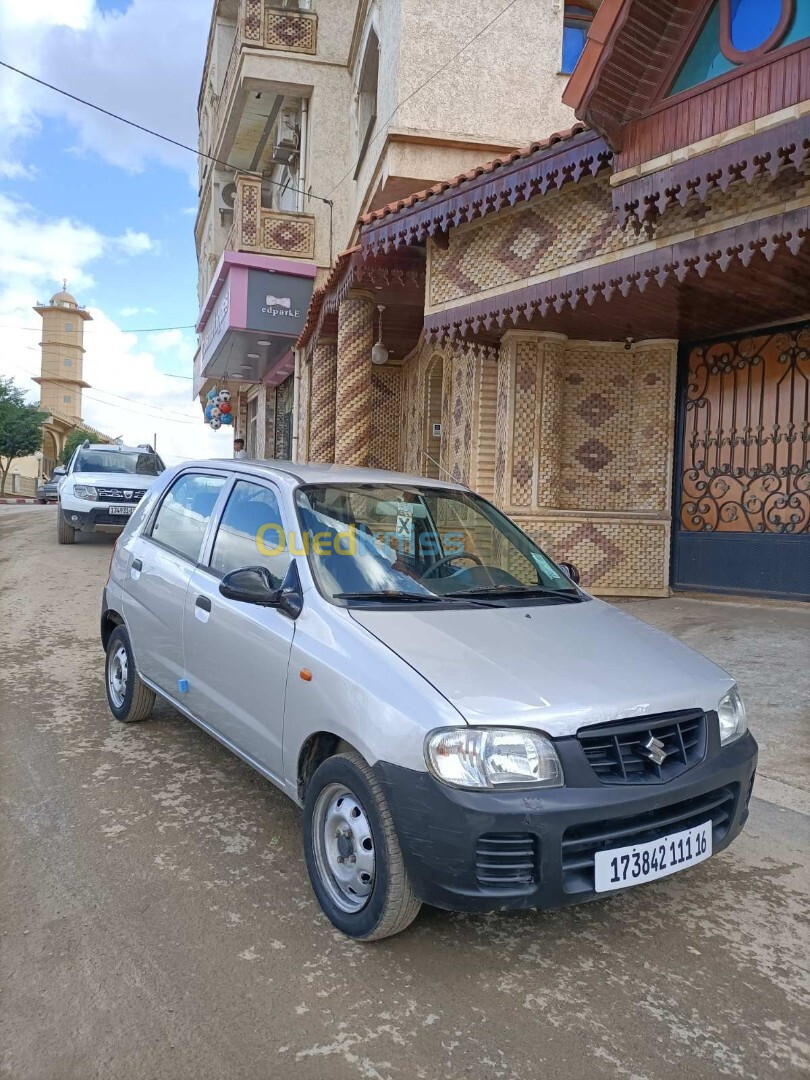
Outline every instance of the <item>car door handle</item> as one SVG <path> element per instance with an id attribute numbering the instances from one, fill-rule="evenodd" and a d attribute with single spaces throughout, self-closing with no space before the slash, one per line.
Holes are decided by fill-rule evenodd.
<path id="1" fill-rule="evenodd" d="M 198 595 L 195 601 L 195 609 L 194 614 L 196 619 L 203 624 L 207 622 L 210 616 L 211 610 L 211 602 L 209 598 L 203 595 Z"/>
<path id="2" fill-rule="evenodd" d="M 142 571 L 143 567 L 142 561 L 138 558 L 135 558 L 131 564 L 130 571 L 130 575 L 133 580 L 138 580 Z"/>

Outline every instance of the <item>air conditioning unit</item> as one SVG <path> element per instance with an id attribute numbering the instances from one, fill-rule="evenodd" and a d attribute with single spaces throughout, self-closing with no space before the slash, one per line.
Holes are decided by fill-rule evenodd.
<path id="1" fill-rule="evenodd" d="M 228 213 L 232 214 L 234 212 L 237 190 L 237 186 L 235 182 L 231 181 L 223 185 L 219 188 L 218 203 L 218 208 L 221 215 Z"/>
<path id="2" fill-rule="evenodd" d="M 290 107 L 282 109 L 277 127 L 277 147 L 287 150 L 297 150 L 299 142 L 298 113 L 296 109 Z"/>

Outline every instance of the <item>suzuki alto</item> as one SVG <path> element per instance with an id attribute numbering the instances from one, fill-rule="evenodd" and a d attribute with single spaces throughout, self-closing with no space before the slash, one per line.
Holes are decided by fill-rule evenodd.
<path id="1" fill-rule="evenodd" d="M 737 687 L 731 677 L 700 654 L 579 588 L 574 567 L 553 562 L 534 541 L 490 503 L 462 485 L 374 470 L 286 463 L 230 460 L 189 463 L 166 471 L 153 483 L 117 541 L 103 598 L 101 625 L 109 708 L 124 723 L 147 719 L 158 694 L 270 780 L 303 808 L 303 852 L 312 886 L 325 915 L 345 934 L 367 940 L 384 938 L 407 928 L 423 903 L 461 912 L 560 907 L 609 895 L 689 869 L 727 847 L 747 820 L 758 752 Z"/>

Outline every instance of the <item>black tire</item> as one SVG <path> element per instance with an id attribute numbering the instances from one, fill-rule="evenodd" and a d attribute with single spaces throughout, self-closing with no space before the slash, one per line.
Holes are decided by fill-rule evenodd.
<path id="1" fill-rule="evenodd" d="M 107 646 L 105 662 L 105 687 L 109 708 L 115 718 L 122 722 L 129 723 L 138 722 L 146 719 L 151 715 L 155 702 L 155 694 L 138 676 L 128 634 L 124 626 L 120 625 L 113 630 Z M 116 694 L 111 683 L 111 667 L 114 676 L 116 670 L 114 665 L 120 661 L 122 651 L 126 658 L 126 673 L 121 694 Z M 113 686 L 116 680 L 112 678 Z"/>
<path id="2" fill-rule="evenodd" d="M 328 759 L 317 768 L 306 789 L 303 818 L 303 838 L 305 857 L 312 887 L 323 910 L 332 923 L 347 936 L 366 941 L 380 940 L 395 935 L 408 927 L 421 909 L 421 901 L 415 896 L 409 880 L 391 815 L 381 787 L 365 760 L 355 750 L 347 750 Z M 375 850 L 375 866 L 372 890 L 365 905 L 358 911 L 347 912 L 335 903 L 324 880 L 316 858 L 313 828 L 320 793 L 336 785 L 344 786 L 362 806 L 370 828 Z"/>
<path id="3" fill-rule="evenodd" d="M 75 542 L 75 534 L 76 530 L 67 523 L 64 518 L 64 514 L 60 505 L 57 510 L 57 537 L 59 545 L 72 544 Z"/>

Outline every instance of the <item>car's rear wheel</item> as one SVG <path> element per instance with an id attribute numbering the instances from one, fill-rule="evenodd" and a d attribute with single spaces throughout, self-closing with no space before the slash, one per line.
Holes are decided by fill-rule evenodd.
<path id="1" fill-rule="evenodd" d="M 349 750 L 328 759 L 319 766 L 308 785 L 305 798 L 303 828 L 305 856 L 312 886 L 323 910 L 335 926 L 349 936 L 368 941 L 389 937 L 405 929 L 418 914 L 421 904 L 413 892 L 404 864 L 398 839 L 383 792 L 370 767 L 356 751 Z"/>
<path id="2" fill-rule="evenodd" d="M 155 693 L 143 683 L 137 673 L 128 634 L 124 626 L 119 625 L 113 630 L 107 646 L 105 668 L 105 683 L 109 708 L 117 720 L 128 723 L 144 720 L 150 716 L 155 702 Z"/>
<path id="3" fill-rule="evenodd" d="M 57 511 L 58 515 L 57 520 L 57 536 L 59 545 L 72 544 L 75 542 L 75 529 L 68 525 L 64 518 L 64 514 L 60 506 Z"/>

